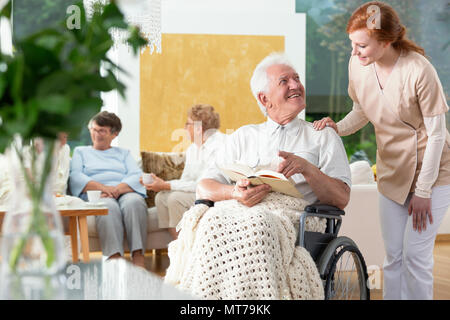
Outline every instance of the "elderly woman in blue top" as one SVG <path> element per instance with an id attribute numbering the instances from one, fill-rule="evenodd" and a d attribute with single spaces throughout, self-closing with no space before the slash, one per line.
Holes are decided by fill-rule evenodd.
<path id="1" fill-rule="evenodd" d="M 111 146 L 112 140 L 117 137 L 122 127 L 120 119 L 113 113 L 103 111 L 94 116 L 88 124 L 93 145 L 75 148 L 72 159 L 69 184 L 72 194 L 86 200 L 88 190 L 101 190 L 102 199 L 108 208 L 108 216 L 96 216 L 96 225 L 101 243 L 103 255 L 112 258 L 118 258 L 124 255 L 123 243 L 125 233 L 134 265 L 144 266 L 144 256 L 147 232 L 147 206 L 145 201 L 146 191 L 139 181 L 142 172 L 128 150 Z"/>

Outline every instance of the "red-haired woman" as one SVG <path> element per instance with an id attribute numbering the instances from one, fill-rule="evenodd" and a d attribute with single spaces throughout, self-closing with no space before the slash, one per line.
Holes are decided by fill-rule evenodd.
<path id="1" fill-rule="evenodd" d="M 370 121 L 374 126 L 377 144 L 377 174 L 380 209 L 380 219 L 386 254 L 384 270 L 384 299 L 433 299 L 433 251 L 436 234 L 450 203 L 450 137 L 445 124 L 445 114 L 448 110 L 445 94 L 435 69 L 425 56 L 423 49 L 405 37 L 405 28 L 401 23 L 396 12 L 387 4 L 375 1 L 364 4 L 353 13 L 347 25 L 347 32 L 352 43 L 352 54 L 349 64 L 349 94 L 353 102 L 353 109 L 344 119 L 336 123 L 327 117 L 313 123 L 317 131 L 329 126 L 342 136 L 353 134 Z"/>

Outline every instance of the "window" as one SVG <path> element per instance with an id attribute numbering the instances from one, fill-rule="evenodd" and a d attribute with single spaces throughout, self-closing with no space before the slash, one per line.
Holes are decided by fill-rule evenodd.
<path id="1" fill-rule="evenodd" d="M 68 7 L 78 2 L 73 0 L 48 0 L 44 1 L 40 0 L 13 0 L 13 41 L 30 35 L 40 30 L 61 22 L 66 16 L 66 12 Z M 90 134 L 86 124 L 79 137 L 70 137 L 68 142 L 72 151 L 76 146 L 83 145 L 87 145 L 91 144 Z"/>
<path id="2" fill-rule="evenodd" d="M 347 93 L 348 79 L 348 61 L 350 57 L 351 45 L 345 30 L 347 22 L 354 10 L 367 1 L 357 0 L 296 0 L 296 12 L 303 12 L 307 14 L 306 47 L 306 89 L 307 99 L 306 120 L 311 121 L 327 116 L 337 121 L 343 118 L 352 108 L 352 102 Z M 438 73 L 447 97 L 450 92 L 450 64 L 448 59 L 450 47 L 450 41 L 448 34 L 450 15 L 450 5 L 447 0 L 384 0 L 397 11 L 403 24 L 408 28 L 407 36 L 424 48 L 431 61 Z M 376 146 L 373 126 L 370 123 L 360 131 L 343 139 L 348 156 L 355 159 L 365 153 L 371 162 L 375 164 L 376 156 Z M 450 128 L 450 120 L 447 115 L 447 128 Z"/>

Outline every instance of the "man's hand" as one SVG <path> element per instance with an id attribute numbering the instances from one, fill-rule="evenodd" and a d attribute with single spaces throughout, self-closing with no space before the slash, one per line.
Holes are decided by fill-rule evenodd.
<path id="1" fill-rule="evenodd" d="M 433 219 L 431 209 L 431 198 L 423 198 L 413 195 L 410 202 L 408 209 L 409 215 L 413 215 L 412 220 L 413 218 L 413 229 L 419 233 L 426 230 L 427 220 L 427 216 L 431 224 L 433 223 Z"/>
<path id="2" fill-rule="evenodd" d="M 308 161 L 301 157 L 297 156 L 292 153 L 281 151 L 277 154 L 284 159 L 278 166 L 278 172 L 282 173 L 286 178 L 288 178 L 295 174 L 299 173 L 303 174 L 303 172 L 307 171 L 311 164 Z"/>
<path id="3" fill-rule="evenodd" d="M 167 182 L 157 176 L 153 174 L 151 174 L 154 180 L 153 181 L 151 184 L 143 184 L 142 177 L 139 179 L 140 183 L 144 185 L 144 186 L 147 190 L 151 190 L 157 192 L 161 191 L 162 190 L 171 190 L 171 188 L 170 183 Z"/>
<path id="4" fill-rule="evenodd" d="M 251 207 L 257 204 L 262 201 L 267 194 L 271 191 L 271 187 L 269 185 L 265 184 L 260 185 L 249 188 L 250 186 L 250 181 L 246 179 L 241 180 L 237 181 L 236 185 L 235 185 L 231 195 L 233 199 L 235 199 L 246 206 Z"/>

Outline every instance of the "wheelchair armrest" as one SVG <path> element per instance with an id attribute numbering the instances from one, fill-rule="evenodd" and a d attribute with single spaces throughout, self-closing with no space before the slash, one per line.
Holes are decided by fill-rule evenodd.
<path id="1" fill-rule="evenodd" d="M 324 233 L 330 235 L 333 237 L 337 237 L 341 224 L 342 220 L 341 216 L 346 214 L 344 211 L 336 207 L 330 205 L 322 204 L 313 204 L 305 207 L 304 212 L 300 217 L 299 231 L 297 240 L 296 245 L 298 245 L 306 248 L 305 237 L 305 233 L 306 217 L 314 217 L 323 218 L 327 219 L 327 227 Z"/>
<path id="2" fill-rule="evenodd" d="M 305 212 L 310 213 L 324 214 L 338 216 L 345 215 L 345 211 L 333 206 L 324 204 L 313 204 L 305 207 Z"/>

